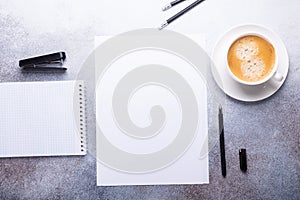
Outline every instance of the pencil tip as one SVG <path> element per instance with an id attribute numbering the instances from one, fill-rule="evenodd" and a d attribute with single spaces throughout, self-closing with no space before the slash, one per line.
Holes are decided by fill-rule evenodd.
<path id="1" fill-rule="evenodd" d="M 168 22 L 163 23 L 158 29 L 161 30 L 165 28 L 167 25 L 168 27 Z"/>
<path id="2" fill-rule="evenodd" d="M 171 8 L 172 6 L 170 3 L 168 4 L 162 8 L 162 11 L 165 11 Z"/>

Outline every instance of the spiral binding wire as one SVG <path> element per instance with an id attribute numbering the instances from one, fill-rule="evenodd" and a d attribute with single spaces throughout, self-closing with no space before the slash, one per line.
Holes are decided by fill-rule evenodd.
<path id="1" fill-rule="evenodd" d="M 81 151 L 82 153 L 86 153 L 87 149 L 86 128 L 86 124 L 85 107 L 86 105 L 85 94 L 86 96 L 85 91 L 86 91 L 84 86 L 83 83 L 84 82 L 79 82 L 78 86 L 79 90 L 78 97 L 79 95 L 79 129 L 80 135 L 81 147 Z"/>

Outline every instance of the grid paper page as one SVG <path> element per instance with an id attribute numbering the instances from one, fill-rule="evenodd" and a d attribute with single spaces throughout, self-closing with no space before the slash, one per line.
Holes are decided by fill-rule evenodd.
<path id="1" fill-rule="evenodd" d="M 0 92 L 1 96 L 0 101 L 0 157 L 46 156 L 71 155 L 83 155 L 85 152 L 82 147 L 82 141 L 80 133 L 80 125 L 78 119 L 79 109 L 73 109 L 79 107 L 78 88 L 78 81 L 61 81 L 57 82 L 36 82 L 4 83 L 0 84 Z"/>

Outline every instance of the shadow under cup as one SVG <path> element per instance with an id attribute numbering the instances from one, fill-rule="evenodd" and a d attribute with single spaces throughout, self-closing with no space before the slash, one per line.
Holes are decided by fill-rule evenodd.
<path id="1" fill-rule="evenodd" d="M 282 81 L 283 76 L 277 72 L 278 66 L 278 58 L 275 47 L 270 40 L 265 36 L 255 33 L 248 33 L 240 36 L 233 40 L 228 47 L 226 58 L 226 66 L 231 77 L 236 81 L 242 84 L 247 85 L 257 85 L 262 84 L 273 78 L 278 81 Z"/>

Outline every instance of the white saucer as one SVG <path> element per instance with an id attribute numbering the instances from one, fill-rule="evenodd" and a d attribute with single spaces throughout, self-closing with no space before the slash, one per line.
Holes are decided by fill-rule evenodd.
<path id="1" fill-rule="evenodd" d="M 259 101 L 267 98 L 274 94 L 283 84 L 287 76 L 289 67 L 289 59 L 287 51 L 284 44 L 278 35 L 272 31 L 264 27 L 257 25 L 240 25 L 230 30 L 221 37 L 215 46 L 213 51 L 212 58 L 214 62 L 214 66 L 212 68 L 212 73 L 216 82 L 221 89 L 229 96 L 233 98 L 238 100 L 250 102 Z M 248 33 L 255 33 L 267 36 L 272 42 L 274 47 L 277 51 L 278 57 L 278 72 L 283 75 L 284 79 L 280 82 L 272 79 L 265 83 L 257 86 L 249 86 L 243 85 L 235 81 L 230 75 L 227 70 L 226 65 L 226 52 L 231 42 L 239 36 Z"/>

